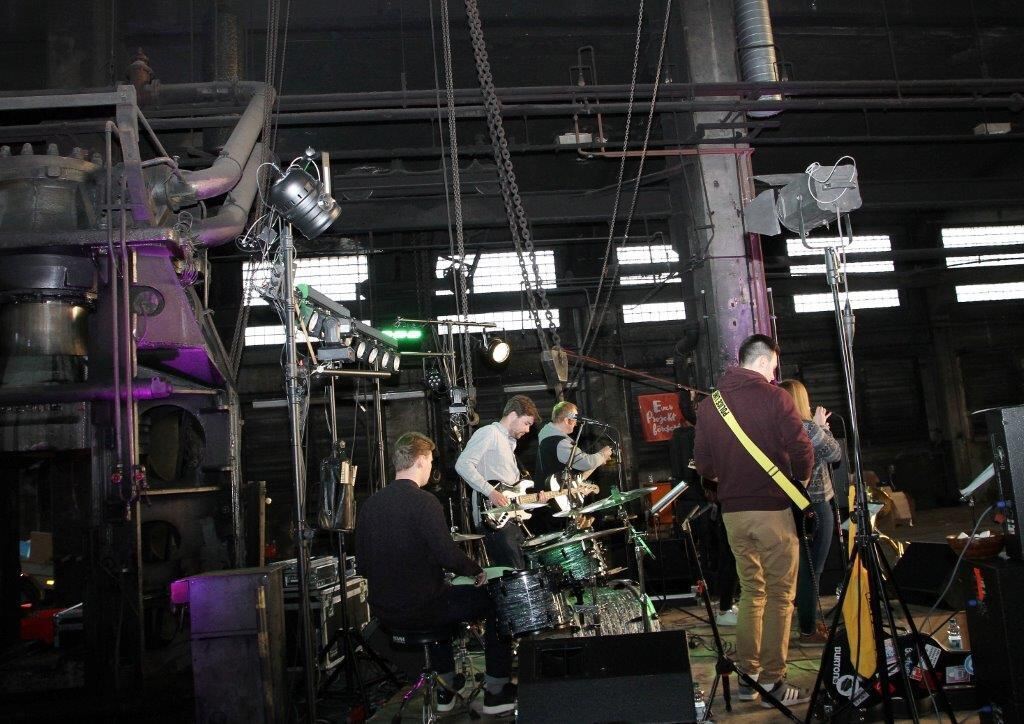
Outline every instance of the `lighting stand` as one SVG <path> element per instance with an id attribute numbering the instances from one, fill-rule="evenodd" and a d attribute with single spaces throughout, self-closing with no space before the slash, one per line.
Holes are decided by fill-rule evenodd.
<path id="1" fill-rule="evenodd" d="M 839 347 L 842 360 L 847 404 L 850 412 L 849 436 L 853 461 L 856 503 L 851 515 L 856 525 L 854 544 L 840 598 L 837 605 L 806 716 L 807 724 L 817 718 L 830 722 L 852 710 L 862 717 L 875 703 L 873 695 L 880 693 L 886 723 L 895 722 L 891 695 L 897 691 L 891 681 L 896 676 L 902 683 L 913 721 L 920 722 L 903 647 L 899 640 L 891 603 L 887 597 L 886 583 L 903 611 L 918 658 L 927 671 L 925 680 L 934 682 L 934 692 L 951 722 L 956 722 L 953 711 L 935 674 L 930 658 L 920 651 L 920 635 L 905 601 L 893 579 L 892 572 L 880 548 L 878 534 L 873 529 L 869 513 L 867 493 L 862 472 L 858 418 L 854 382 L 854 363 L 852 345 L 854 318 L 848 303 L 844 309 L 840 301 L 840 287 L 844 280 L 836 246 L 824 247 L 827 280 L 832 295 Z M 876 674 L 879 678 L 877 690 L 859 676 L 854 669 L 852 690 L 847 701 L 841 701 L 827 693 L 823 687 L 826 671 L 832 672 L 837 630 L 843 615 L 843 605 L 852 583 L 860 589 L 857 562 L 865 572 L 872 633 L 876 654 Z M 857 621 L 853 634 L 847 628 L 846 637 L 851 651 L 860 645 L 860 629 Z M 841 244 L 843 230 L 840 216 L 839 231 Z M 852 237 L 847 214 L 847 236 Z M 801 233 L 805 246 L 809 247 L 805 234 Z"/>
<path id="2" fill-rule="evenodd" d="M 715 677 L 709 692 L 704 715 L 700 722 L 711 721 L 712 712 L 711 708 L 719 683 L 722 683 L 722 690 L 726 711 L 732 711 L 729 675 L 734 673 L 739 680 L 759 693 L 763 701 L 769 703 L 790 720 L 800 724 L 800 719 L 786 706 L 772 697 L 766 689 L 753 678 L 738 669 L 733 661 L 726 655 L 724 646 L 714 614 L 709 590 L 704 578 L 699 555 L 691 527 L 691 521 L 711 508 L 709 503 L 707 507 L 696 505 L 682 518 L 681 527 L 684 534 L 685 550 L 691 569 L 697 572 L 696 587 L 702 599 L 711 629 L 717 657 L 715 671 Z"/>
<path id="3" fill-rule="evenodd" d="M 294 247 L 291 224 L 285 224 L 281 240 L 283 264 L 282 286 L 285 310 L 285 381 L 291 439 L 292 468 L 295 497 L 295 529 L 296 557 L 298 573 L 301 647 L 303 652 L 304 676 L 307 704 L 307 717 L 310 724 L 316 723 L 316 670 L 314 666 L 311 614 L 308 586 L 309 546 L 311 535 L 306 522 L 306 478 L 301 446 L 301 425 L 300 421 L 296 337 L 293 266 L 294 262 Z"/>

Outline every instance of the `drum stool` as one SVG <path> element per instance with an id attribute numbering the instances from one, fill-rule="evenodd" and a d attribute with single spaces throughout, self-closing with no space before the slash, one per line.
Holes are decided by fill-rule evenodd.
<path id="1" fill-rule="evenodd" d="M 400 647 L 412 647 L 421 646 L 424 654 L 424 665 L 416 682 L 403 697 L 399 710 L 392 721 L 399 721 L 406 705 L 418 692 L 423 691 L 422 722 L 433 722 L 437 720 L 436 701 L 436 691 L 439 684 L 439 673 L 435 670 L 430 654 L 430 645 L 439 644 L 451 638 L 452 634 L 451 625 L 439 628 L 424 630 L 385 629 L 393 646 Z"/>

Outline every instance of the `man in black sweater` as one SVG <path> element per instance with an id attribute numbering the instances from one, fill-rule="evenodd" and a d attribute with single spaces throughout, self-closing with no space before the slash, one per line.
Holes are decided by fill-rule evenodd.
<path id="1" fill-rule="evenodd" d="M 383 489 L 372 495 L 361 507 L 356 526 L 356 555 L 358 571 L 368 580 L 368 595 L 371 611 L 385 627 L 402 630 L 428 630 L 486 618 L 485 652 L 486 674 L 483 714 L 503 714 L 515 709 L 515 687 L 510 683 L 511 657 L 510 642 L 497 637 L 492 601 L 485 590 L 486 573 L 453 542 L 438 498 L 421 488 L 429 481 L 435 444 L 421 433 L 411 432 L 401 436 L 395 443 L 392 458 L 396 471 L 396 479 Z M 456 689 L 452 646 L 450 640 L 431 650 L 431 658 L 445 685 L 438 693 L 438 711 L 449 711 L 455 706 L 452 690 Z M 474 586 L 451 586 L 445 581 L 445 570 L 474 578 Z"/>

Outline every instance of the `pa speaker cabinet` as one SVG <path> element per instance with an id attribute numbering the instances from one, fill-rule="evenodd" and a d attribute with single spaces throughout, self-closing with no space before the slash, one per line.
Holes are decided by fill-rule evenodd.
<path id="1" fill-rule="evenodd" d="M 282 724 L 287 721 L 287 711 L 284 657 L 283 582 L 280 568 L 270 567 L 211 572 L 177 581 L 172 585 L 172 595 L 178 603 L 187 601 L 190 610 L 191 644 L 197 724 L 228 724 L 236 722 L 251 724 Z"/>
<path id="2" fill-rule="evenodd" d="M 945 542 L 910 542 L 906 548 L 904 554 L 897 563 L 893 571 L 894 580 L 906 602 L 926 606 L 934 605 L 938 596 L 943 590 L 949 580 L 950 573 L 956 565 L 957 556 Z M 954 580 L 940 605 L 953 610 L 963 609 L 964 604 L 964 593 L 962 587 Z"/>
<path id="3" fill-rule="evenodd" d="M 1021 605 L 1024 600 L 1024 563 L 1012 560 L 1006 561 L 996 559 L 991 561 L 969 561 L 962 576 L 967 592 L 967 622 L 971 645 L 971 654 L 979 698 L 978 703 L 984 715 L 982 720 L 1001 723 L 1024 722 L 1024 630 L 1019 619 Z"/>
<path id="4" fill-rule="evenodd" d="M 520 721 L 536 724 L 567 724 L 573 722 L 696 722 L 694 692 L 685 633 L 677 630 L 639 634 L 558 639 L 525 639 L 520 644 L 518 708 Z"/>
<path id="5" fill-rule="evenodd" d="M 1006 502 L 1004 527 L 1006 535 L 1006 551 L 1009 556 L 1018 560 L 1024 559 L 1020 528 L 1024 513 L 1024 421 L 1024 405 L 1010 407 L 994 408 L 985 411 L 989 439 L 992 451 L 995 476 L 1000 498 Z"/>

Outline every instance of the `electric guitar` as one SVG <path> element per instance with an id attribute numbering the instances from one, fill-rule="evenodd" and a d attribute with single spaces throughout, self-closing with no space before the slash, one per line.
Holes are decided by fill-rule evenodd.
<path id="1" fill-rule="evenodd" d="M 584 482 L 594 472 L 595 468 L 586 472 L 575 474 L 564 473 L 550 475 L 547 480 L 550 491 L 560 493 L 554 499 L 556 504 L 561 511 L 567 511 L 571 507 L 570 498 L 581 504 L 586 495 L 599 493 L 599 488 L 594 484 Z"/>
<path id="2" fill-rule="evenodd" d="M 520 504 L 535 503 L 546 503 L 559 497 L 564 497 L 565 493 L 560 487 L 549 491 L 542 491 L 535 493 L 526 492 L 535 486 L 533 481 L 524 479 L 514 484 L 508 484 L 497 481 L 489 481 L 496 489 L 512 502 Z M 489 515 L 485 513 L 497 507 L 486 497 L 474 491 L 475 506 L 479 511 L 479 522 L 490 528 L 499 529 L 505 526 L 509 521 L 522 522 L 532 517 L 528 510 L 510 510 L 494 515 Z M 574 492 L 584 495 L 598 492 L 598 486 L 587 483 L 582 483 L 575 488 Z"/>

